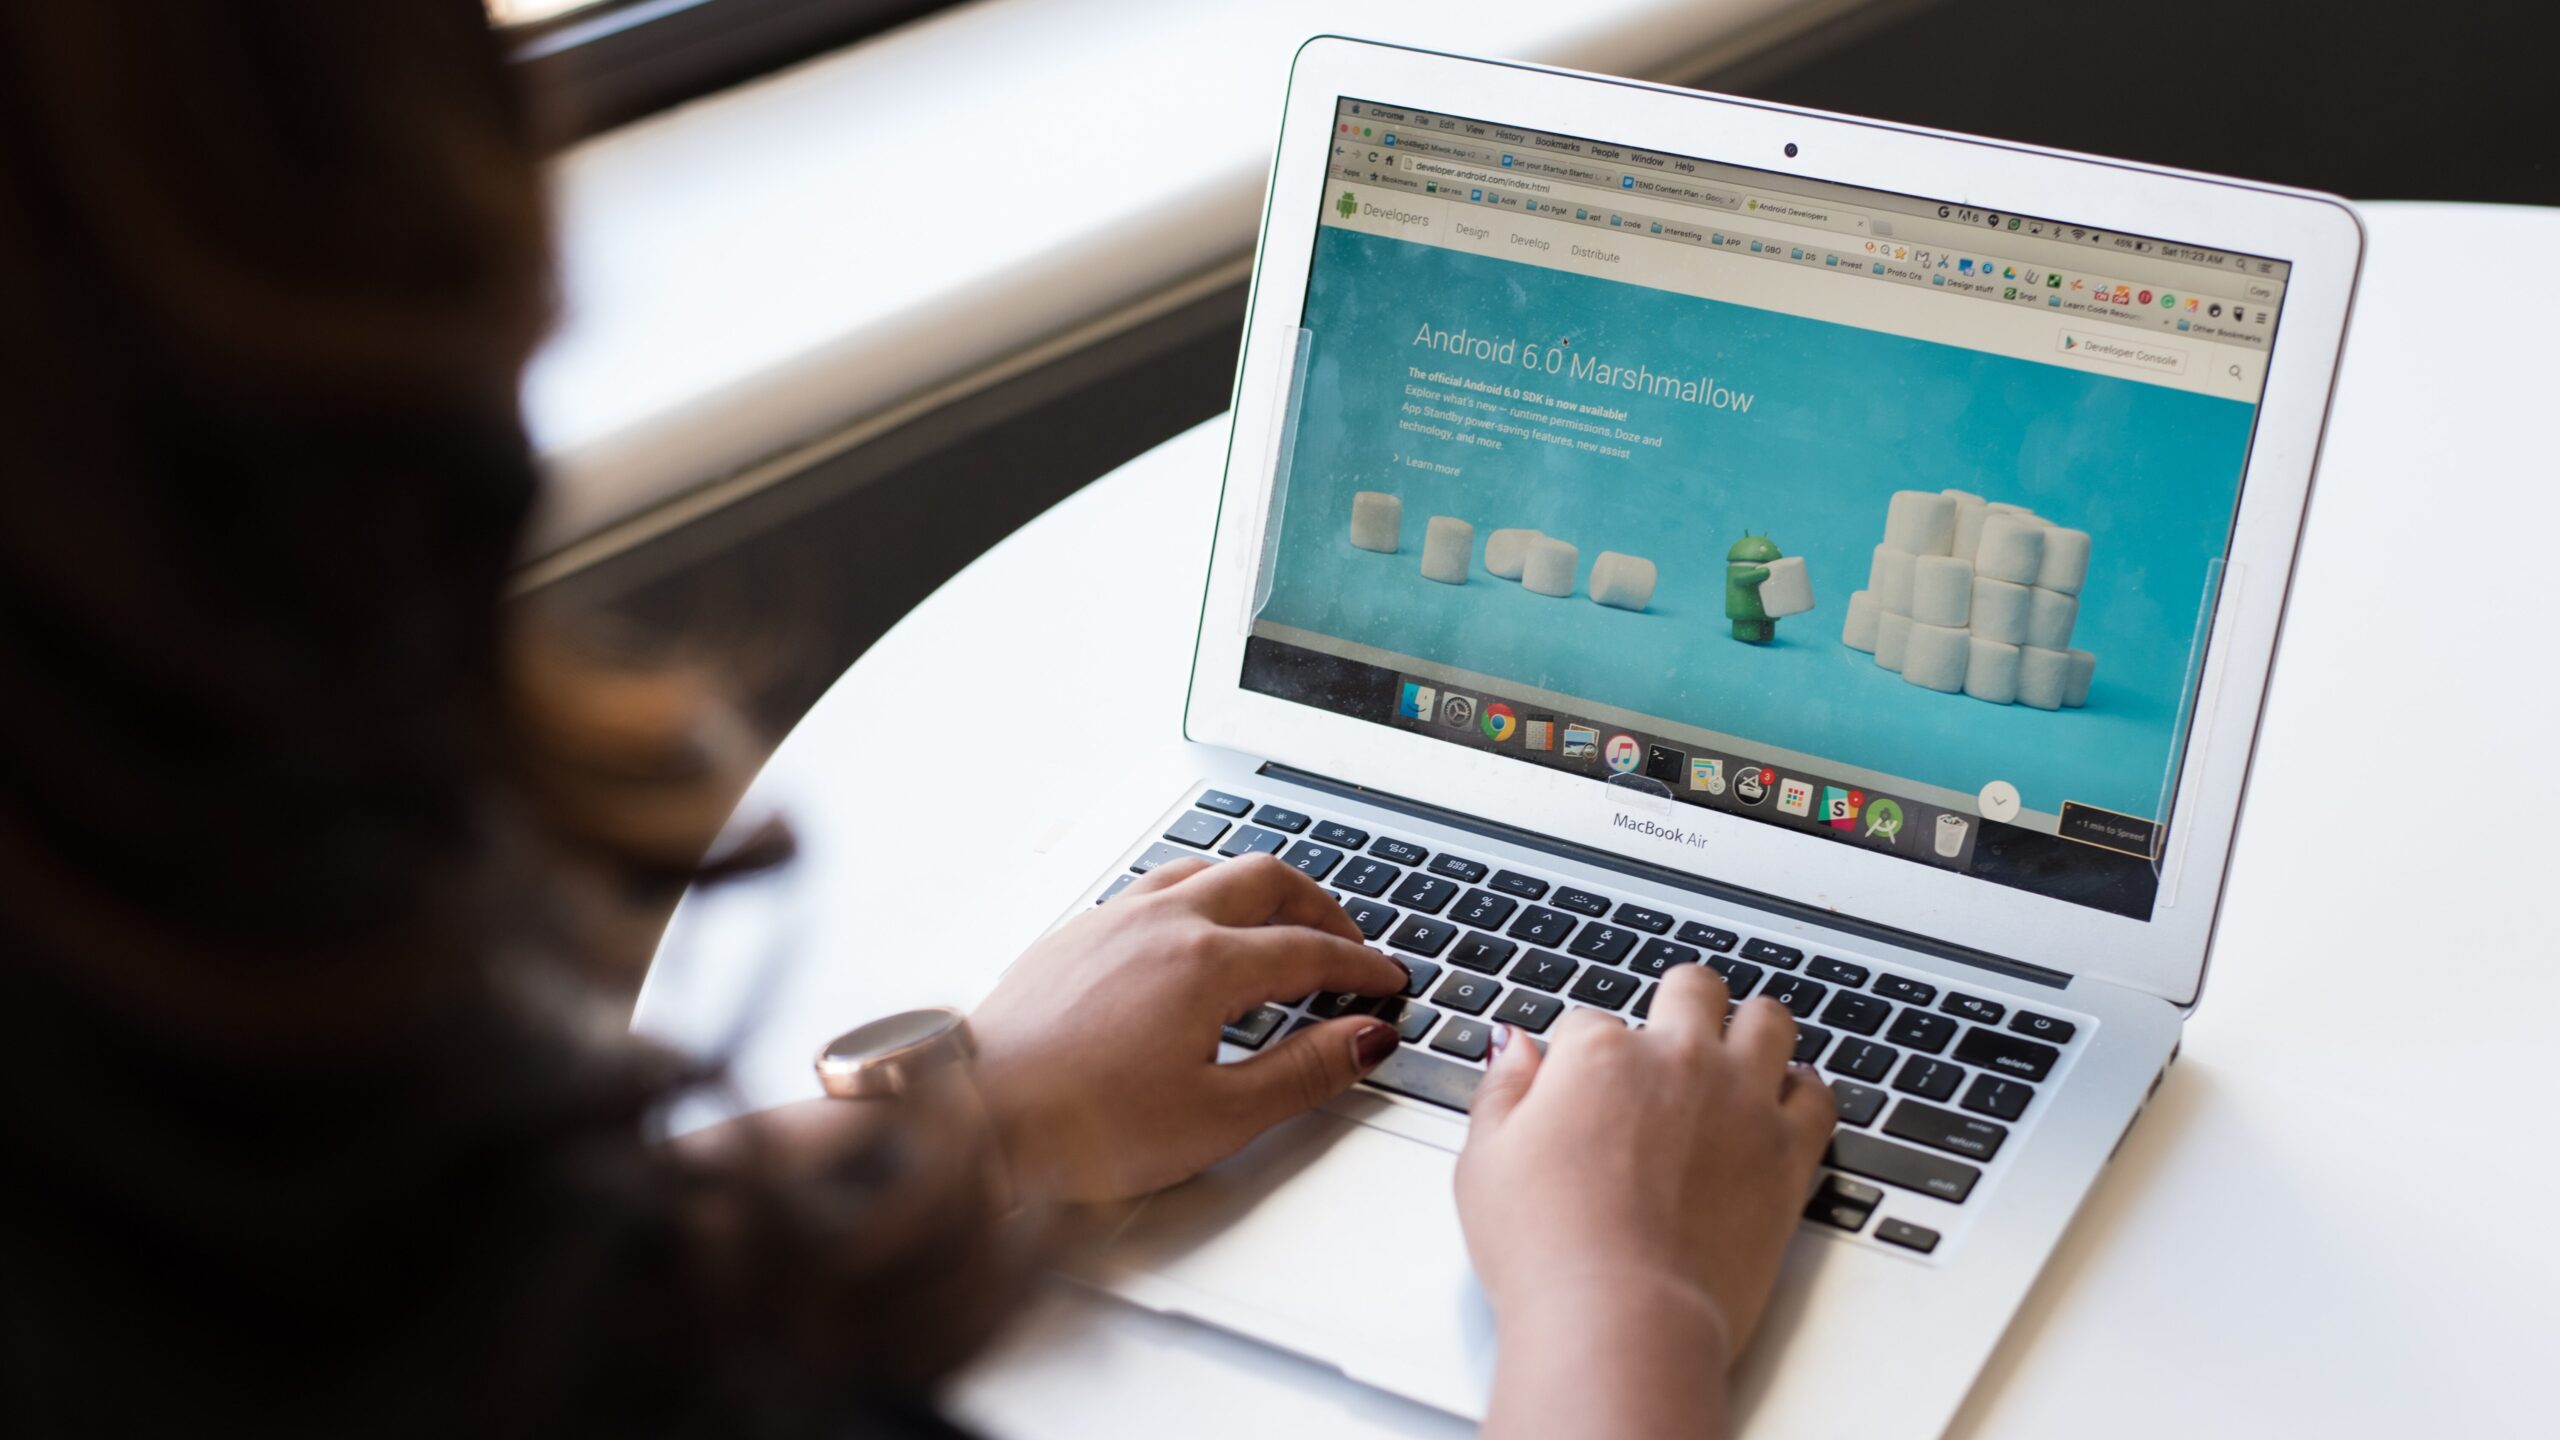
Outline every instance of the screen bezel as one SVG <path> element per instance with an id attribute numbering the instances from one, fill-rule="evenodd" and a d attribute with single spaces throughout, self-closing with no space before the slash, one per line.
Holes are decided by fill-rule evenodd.
<path id="1" fill-rule="evenodd" d="M 2198 996 L 2362 248 L 2362 228 L 2345 202 L 2328 197 L 1543 68 L 1319 36 L 1301 48 L 1293 66 L 1261 228 L 1208 580 L 1185 717 L 1187 737 L 1460 812 L 1483 814 L 1572 843 L 2039 967 L 2116 982 L 2186 1005 Z M 2286 259 L 2292 267 L 2241 490 L 2240 505 L 2180 772 L 2159 898 L 2147 923 L 1692 806 L 1675 812 L 1703 846 L 1654 841 L 1612 825 L 1612 815 L 1644 805 L 1620 788 L 1242 688 L 1244 641 L 1328 167 L 1335 106 L 1345 96 L 1826 181 Z"/>

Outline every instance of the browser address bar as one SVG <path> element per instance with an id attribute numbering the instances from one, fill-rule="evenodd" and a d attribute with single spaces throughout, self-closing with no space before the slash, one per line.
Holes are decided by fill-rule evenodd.
<path id="1" fill-rule="evenodd" d="M 1413 157 L 1404 160 L 1402 167 L 1407 173 L 1470 186 L 1495 185 L 1518 192 L 1541 195 L 1558 194 L 1558 186 L 1512 171 L 1493 171 L 1437 159 Z"/>

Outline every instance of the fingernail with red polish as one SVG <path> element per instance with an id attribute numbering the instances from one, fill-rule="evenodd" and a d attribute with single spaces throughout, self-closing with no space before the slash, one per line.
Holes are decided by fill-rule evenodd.
<path id="1" fill-rule="evenodd" d="M 1380 1023 L 1374 1023 L 1363 1028 L 1354 1039 L 1355 1058 L 1360 1068 L 1365 1071 L 1383 1062 L 1396 1049 L 1399 1039 L 1396 1028 Z"/>

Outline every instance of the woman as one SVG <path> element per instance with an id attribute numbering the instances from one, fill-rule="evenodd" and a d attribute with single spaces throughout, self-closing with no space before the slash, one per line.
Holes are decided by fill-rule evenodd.
<path id="1" fill-rule="evenodd" d="M 934 1387 L 1003 1321 L 1071 1208 L 1173 1184 L 1352 1083 L 1393 1041 L 1377 1020 L 1332 1020 L 1233 1068 L 1209 1063 L 1218 1023 L 1256 1000 L 1328 987 L 1386 994 L 1403 978 L 1304 877 L 1271 860 L 1165 867 L 1033 947 L 975 1015 L 985 1120 L 821 1100 L 653 1146 L 650 1119 L 704 1073 L 630 1040 L 599 994 L 671 888 L 780 858 L 773 834 L 700 858 L 742 780 L 738 728 L 700 672 L 615 658 L 591 631 L 507 605 L 504 591 L 536 480 L 514 398 L 548 296 L 540 192 L 525 113 L 473 0 L 241 0 L 224 6 L 4 0 L 0 22 L 0 276 L 8 291 L 0 582 L 0 1011 L 11 1027 L 0 1113 L 0 1430 L 15 1435 L 145 1432 L 935 1434 Z M 1479 1096 L 1457 1198 L 1505 1343 L 1490 1426 L 1499 1434 L 1694 1434 L 1721 1425 L 1724 1372 L 1749 1337 L 1832 1117 L 1827 1090 L 1786 1064 L 1793 1021 L 1770 1001 L 1726 1010 L 1720 980 L 1694 967 L 1667 981 L 1644 1031 L 1577 1016 L 1539 1047 L 1509 1036 Z"/>

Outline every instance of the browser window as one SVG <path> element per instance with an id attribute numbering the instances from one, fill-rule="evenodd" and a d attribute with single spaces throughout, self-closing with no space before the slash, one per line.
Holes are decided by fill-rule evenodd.
<path id="1" fill-rule="evenodd" d="M 1243 680 L 1249 687 L 1623 787 L 1627 827 L 1678 836 L 1684 806 L 1705 807 L 2137 918 L 2149 917 L 2181 748 L 2289 267 L 2283 260 L 1853 187 L 1347 98 L 1338 105 L 1307 298 L 1293 437 Z"/>

